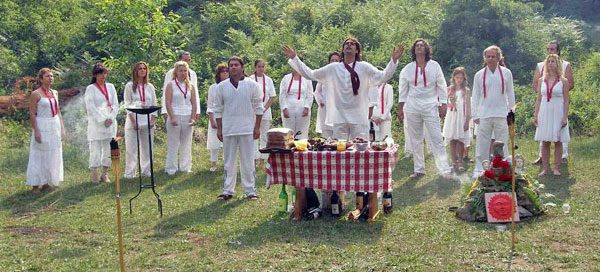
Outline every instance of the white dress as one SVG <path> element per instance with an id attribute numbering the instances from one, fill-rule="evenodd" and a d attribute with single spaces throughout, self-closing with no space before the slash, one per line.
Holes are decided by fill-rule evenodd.
<path id="1" fill-rule="evenodd" d="M 36 142 L 33 130 L 31 134 L 29 160 L 27 170 L 27 178 L 26 185 L 33 186 L 41 186 L 47 184 L 54 186 L 59 186 L 60 182 L 64 179 L 60 119 L 58 114 L 53 117 L 51 111 L 50 100 L 42 94 L 40 99 L 37 104 L 36 121 L 37 126 L 41 134 L 41 143 Z M 53 90 L 54 97 L 57 98 L 57 92 Z"/>
<path id="2" fill-rule="evenodd" d="M 568 142 L 570 139 L 569 131 L 567 127 L 562 127 L 562 119 L 564 110 L 563 89 L 563 84 L 561 80 L 556 84 L 552 90 L 550 100 L 548 101 L 546 81 L 542 81 L 540 92 L 541 92 L 542 97 L 538 114 L 538 125 L 536 129 L 535 138 L 536 141 L 558 142 Z"/>
<path id="3" fill-rule="evenodd" d="M 222 148 L 222 142 L 218 139 L 217 134 L 217 129 L 212 127 L 210 121 L 208 122 L 207 139 L 207 149 L 217 149 Z M 209 87 L 207 102 L 207 113 L 213 113 L 214 103 L 216 93 L 217 89 L 217 84 L 215 83 Z"/>
<path id="4" fill-rule="evenodd" d="M 461 89 L 455 91 L 455 95 L 456 99 L 455 104 L 455 108 L 453 109 L 448 108 L 446 116 L 443 127 L 443 136 L 447 145 L 451 140 L 457 140 L 465 144 L 465 145 L 469 145 L 471 140 L 470 130 L 464 131 L 464 124 L 466 120 L 466 111 L 464 95 L 465 91 Z"/>

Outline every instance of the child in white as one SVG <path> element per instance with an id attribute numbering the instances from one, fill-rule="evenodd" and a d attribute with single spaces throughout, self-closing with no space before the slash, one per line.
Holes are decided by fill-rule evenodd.
<path id="1" fill-rule="evenodd" d="M 452 74 L 452 84 L 448 87 L 449 99 L 448 109 L 443 128 L 443 134 L 446 144 L 450 144 L 450 150 L 452 163 L 454 170 L 464 171 L 463 160 L 465 150 L 465 146 L 468 146 L 471 140 L 469 128 L 470 120 L 470 90 L 466 81 L 466 73 L 464 67 L 456 67 Z"/>

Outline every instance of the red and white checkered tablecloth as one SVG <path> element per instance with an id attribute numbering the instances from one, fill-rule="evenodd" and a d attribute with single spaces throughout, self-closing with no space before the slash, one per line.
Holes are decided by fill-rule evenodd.
<path id="1" fill-rule="evenodd" d="M 272 184 L 281 184 L 325 190 L 331 190 L 355 192 L 383 192 L 392 191 L 392 173 L 396 165 L 398 145 L 394 145 L 383 151 L 347 151 L 343 152 L 331 151 L 305 151 L 286 154 L 270 154 L 267 167 L 267 188 Z"/>

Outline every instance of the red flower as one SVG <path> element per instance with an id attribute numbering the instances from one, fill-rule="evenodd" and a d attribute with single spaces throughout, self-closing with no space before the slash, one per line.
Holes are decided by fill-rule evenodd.
<path id="1" fill-rule="evenodd" d="M 503 161 L 502 164 L 502 168 L 505 170 L 510 170 L 511 167 L 510 162 L 506 161 Z"/>
<path id="2" fill-rule="evenodd" d="M 490 179 L 495 179 L 496 177 L 495 172 L 494 174 L 493 170 L 489 169 L 484 172 L 484 176 Z"/>
<path id="3" fill-rule="evenodd" d="M 510 174 L 501 174 L 499 177 L 499 181 L 512 181 L 512 175 Z"/>
<path id="4" fill-rule="evenodd" d="M 503 161 L 501 156 L 497 156 L 493 159 L 492 164 L 493 168 L 501 168 L 502 166 Z"/>

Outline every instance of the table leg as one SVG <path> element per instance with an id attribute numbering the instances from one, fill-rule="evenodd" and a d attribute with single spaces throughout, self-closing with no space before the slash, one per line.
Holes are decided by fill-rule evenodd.
<path id="1" fill-rule="evenodd" d="M 295 187 L 296 191 L 296 197 L 294 205 L 294 210 L 292 214 L 292 219 L 298 221 L 302 220 L 302 214 L 305 208 L 306 203 L 305 190 L 303 187 Z"/>
<path id="2" fill-rule="evenodd" d="M 377 193 L 375 192 L 369 194 L 369 200 L 368 198 L 369 204 L 369 216 L 368 221 L 375 221 L 379 214 L 378 205 L 378 200 Z"/>

